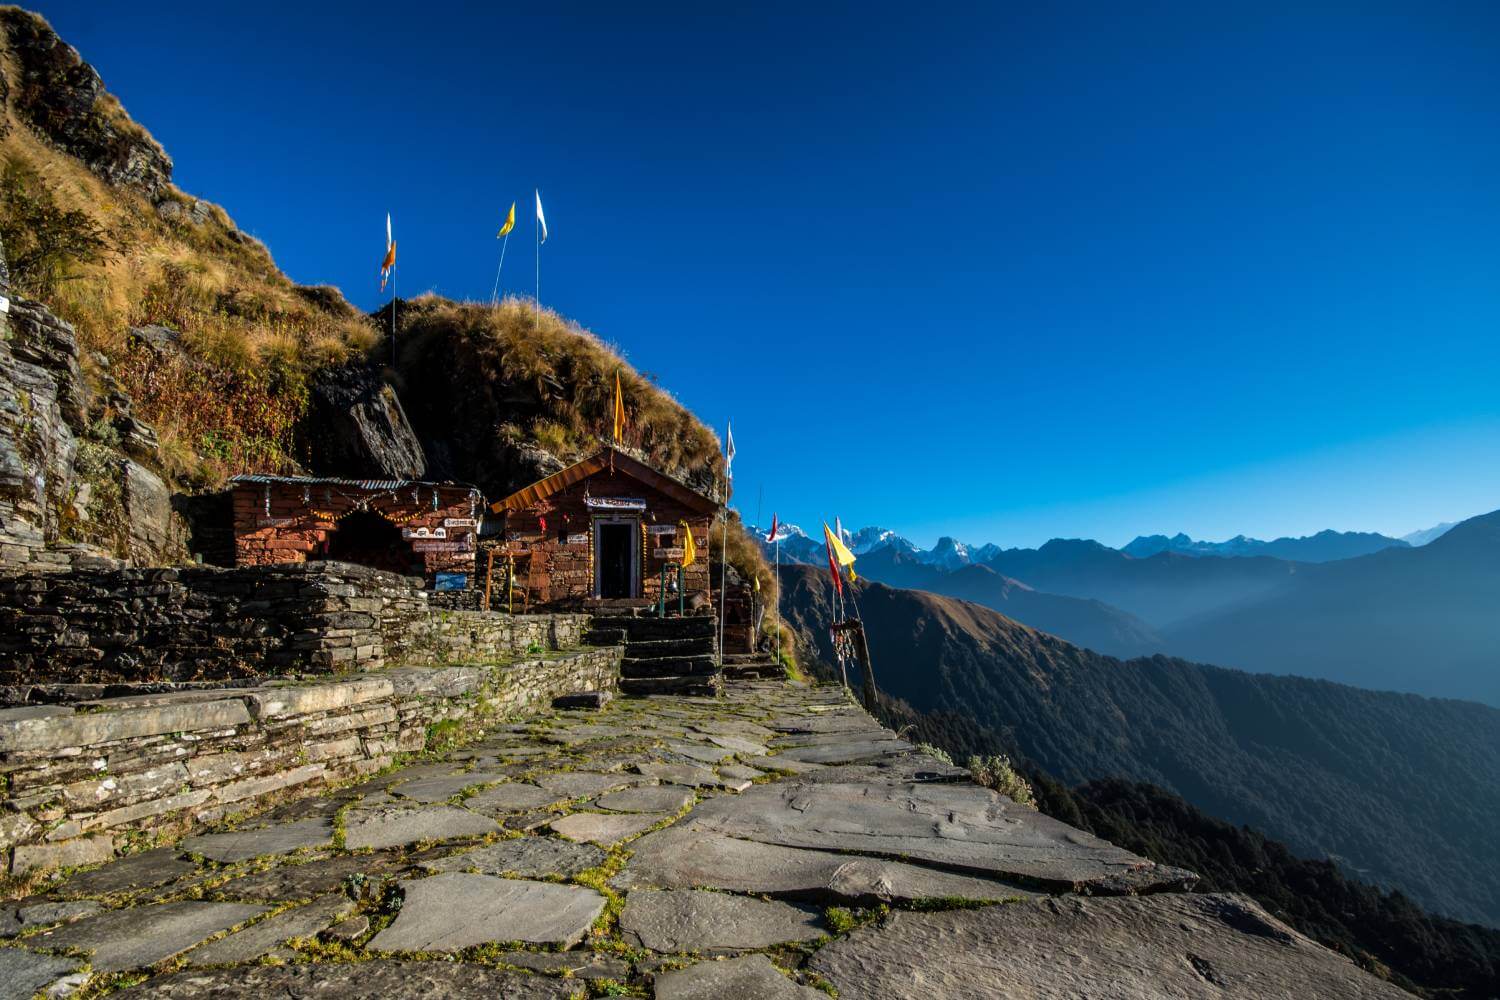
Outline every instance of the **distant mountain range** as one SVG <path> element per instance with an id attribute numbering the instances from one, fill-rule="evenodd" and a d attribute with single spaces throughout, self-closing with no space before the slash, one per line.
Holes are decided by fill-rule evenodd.
<path id="1" fill-rule="evenodd" d="M 1169 538 L 1164 535 L 1138 536 L 1120 551 L 1136 558 L 1148 558 L 1161 552 L 1172 552 L 1190 556 L 1221 556 L 1226 557 L 1267 556 L 1301 562 L 1322 562 L 1356 557 L 1392 547 L 1409 547 L 1409 542 L 1375 533 L 1324 531 L 1314 535 L 1297 538 L 1283 537 L 1268 542 L 1240 535 L 1223 542 L 1195 541 L 1182 532 Z"/>
<path id="2" fill-rule="evenodd" d="M 1245 539 L 1216 544 L 1240 550 L 1240 555 L 1213 554 L 1181 534 L 1150 555 L 1134 554 L 1085 539 L 1055 539 L 1036 549 L 972 549 L 948 537 L 926 552 L 887 529 L 864 529 L 849 535 L 861 576 L 896 586 L 972 601 L 1096 652 L 1125 657 L 1163 652 L 1266 673 L 1295 674 L 1373 688 L 1476 700 L 1500 707 L 1500 539 L 1485 528 L 1498 514 L 1463 521 L 1421 545 L 1375 534 L 1330 532 L 1266 543 Z M 797 533 L 782 542 L 782 561 L 827 564 L 822 542 Z M 1302 561 L 1248 551 L 1287 551 L 1287 545 L 1317 554 L 1367 550 L 1353 558 Z M 1139 538 L 1132 544 L 1140 554 L 1157 546 Z"/>
<path id="3" fill-rule="evenodd" d="M 1220 818 L 1265 830 L 1309 857 L 1331 857 L 1365 878 L 1396 886 L 1439 912 L 1500 925 L 1500 854 L 1492 849 L 1496 819 L 1500 814 L 1500 711 L 1477 704 L 1367 691 L 1330 682 L 1244 673 L 1161 656 L 1124 661 L 1082 649 L 973 603 L 862 581 L 853 588 L 868 631 L 877 681 L 884 690 L 923 710 L 958 711 L 1011 736 L 1024 754 L 1067 783 L 1116 776 L 1160 785 Z M 782 611 L 807 651 L 828 662 L 829 585 L 819 567 L 791 566 L 782 568 Z"/>

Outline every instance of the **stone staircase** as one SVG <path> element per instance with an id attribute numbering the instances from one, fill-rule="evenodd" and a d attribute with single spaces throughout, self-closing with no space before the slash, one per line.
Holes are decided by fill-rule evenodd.
<path id="1" fill-rule="evenodd" d="M 716 618 L 709 615 L 661 618 L 642 614 L 596 616 L 584 640 L 591 645 L 624 645 L 620 686 L 621 693 L 632 695 L 682 695 L 715 696 L 723 691 L 723 677 L 716 661 Z"/>

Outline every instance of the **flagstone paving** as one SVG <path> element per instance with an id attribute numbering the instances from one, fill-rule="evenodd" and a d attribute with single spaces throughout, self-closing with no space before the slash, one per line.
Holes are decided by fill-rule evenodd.
<path id="1" fill-rule="evenodd" d="M 595 995 L 810 1000 L 832 989 L 846 997 L 1137 996 L 1402 995 L 1285 928 L 1239 897 L 1186 896 L 1190 874 L 1151 863 L 968 782 L 967 772 L 920 753 L 859 711 L 836 689 L 735 682 L 723 697 L 616 698 L 599 710 L 559 711 L 520 721 L 496 720 L 467 747 L 408 761 L 404 767 L 87 871 L 42 877 L 0 907 L 0 1000 L 87 988 L 124 997 L 332 1000 L 442 996 L 534 1000 Z"/>

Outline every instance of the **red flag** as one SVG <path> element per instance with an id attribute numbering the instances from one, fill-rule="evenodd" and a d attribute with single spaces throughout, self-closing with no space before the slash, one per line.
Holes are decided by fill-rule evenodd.
<path id="1" fill-rule="evenodd" d="M 770 532 L 766 537 L 767 543 L 773 543 L 776 541 L 779 527 L 777 515 L 773 512 L 773 523 Z"/>
<path id="2" fill-rule="evenodd" d="M 831 544 L 824 542 L 827 549 L 829 569 L 837 594 L 841 596 L 843 587 L 842 580 L 838 567 L 833 555 Z"/>

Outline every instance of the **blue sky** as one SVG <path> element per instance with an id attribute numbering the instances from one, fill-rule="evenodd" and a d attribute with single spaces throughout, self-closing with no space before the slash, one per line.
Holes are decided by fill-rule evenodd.
<path id="1" fill-rule="evenodd" d="M 738 502 L 805 523 L 838 513 L 847 525 L 882 523 L 927 544 L 943 533 L 1013 546 L 1082 535 L 1119 545 L 1138 533 L 1185 531 L 1197 537 L 1298 534 L 1329 527 L 1403 532 L 1500 506 L 1500 6 L 1491 3 L 1204 4 L 764 5 L 719 14 L 713 5 L 490 6 L 105 4 L 69 1 L 39 7 L 176 159 L 179 185 L 222 204 L 300 282 L 338 284 L 357 305 L 374 308 L 385 211 L 396 217 L 400 290 L 487 299 L 495 276 L 497 220 L 513 199 L 521 203 L 503 285 L 532 292 L 531 188 L 541 186 L 553 237 L 543 250 L 542 300 L 609 339 L 713 425 L 735 419 Z"/>

